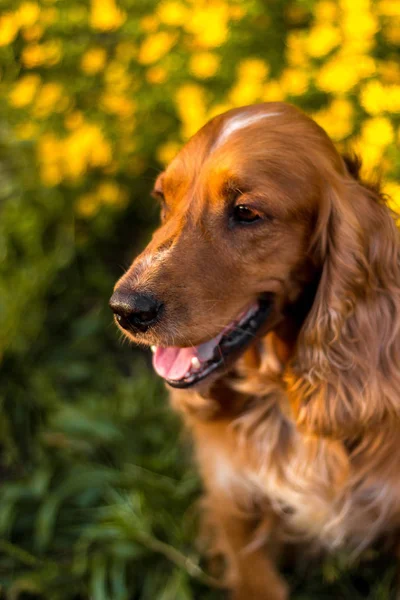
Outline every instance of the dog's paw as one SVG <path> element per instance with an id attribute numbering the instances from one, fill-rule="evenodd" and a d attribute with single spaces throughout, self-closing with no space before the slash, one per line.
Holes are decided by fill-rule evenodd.
<path id="1" fill-rule="evenodd" d="M 261 589 L 258 585 L 257 587 L 252 585 L 241 586 L 236 589 L 231 596 L 231 600 L 289 600 L 289 588 L 286 583 L 282 581 L 283 582 L 275 582 L 272 584 L 267 584 Z"/>

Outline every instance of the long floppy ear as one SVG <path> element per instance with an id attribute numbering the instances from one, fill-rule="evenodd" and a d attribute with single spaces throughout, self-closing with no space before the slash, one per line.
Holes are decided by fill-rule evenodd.
<path id="1" fill-rule="evenodd" d="M 300 333 L 296 355 L 287 379 L 289 394 L 299 427 L 309 433 L 350 439 L 359 435 L 364 428 L 378 425 L 386 418 L 400 418 L 400 254 L 399 233 L 391 214 L 378 190 L 361 182 L 358 178 L 358 164 L 346 161 L 346 175 L 332 175 L 317 230 L 317 249 L 322 270 L 321 277 L 314 303 Z"/>

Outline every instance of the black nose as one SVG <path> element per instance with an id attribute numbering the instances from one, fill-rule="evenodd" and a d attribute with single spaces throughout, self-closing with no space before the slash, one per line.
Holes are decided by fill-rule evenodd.
<path id="1" fill-rule="evenodd" d="M 113 311 L 120 326 L 127 330 L 144 332 L 158 320 L 163 304 L 159 302 L 149 294 L 122 291 L 116 290 L 108 303 Z"/>

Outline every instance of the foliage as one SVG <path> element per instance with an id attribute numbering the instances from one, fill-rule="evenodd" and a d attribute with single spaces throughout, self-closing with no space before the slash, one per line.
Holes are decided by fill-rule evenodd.
<path id="1" fill-rule="evenodd" d="M 188 454 L 175 417 L 168 408 L 162 386 L 151 376 L 147 356 L 120 344 L 106 303 L 114 282 L 147 238 L 156 218 L 154 205 L 146 199 L 155 174 L 185 140 L 211 116 L 234 106 L 266 100 L 290 100 L 314 116 L 343 150 L 350 147 L 362 152 L 367 173 L 383 172 L 388 180 L 386 191 L 400 204 L 400 158 L 396 152 L 400 120 L 400 12 L 397 0 L 276 0 L 266 3 L 261 0 L 119 0 L 2 0 L 0 20 L 0 399 L 1 405 L 0 588 L 5 598 L 122 600 L 130 598 L 169 600 L 221 597 L 211 590 L 193 543 L 199 482 L 184 457 Z M 297 598 L 389 598 L 394 575 L 384 558 L 367 555 L 360 565 L 349 566 L 341 556 L 316 568 L 290 574 Z"/>

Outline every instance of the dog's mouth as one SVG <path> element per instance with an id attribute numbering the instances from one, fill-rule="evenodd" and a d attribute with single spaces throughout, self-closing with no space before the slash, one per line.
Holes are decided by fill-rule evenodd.
<path id="1" fill-rule="evenodd" d="M 272 305 L 272 299 L 264 297 L 253 304 L 242 313 L 216 336 L 210 340 L 194 347 L 165 347 L 153 346 L 153 365 L 156 372 L 171 386 L 177 388 L 186 388 L 194 385 L 204 380 L 216 371 L 227 368 L 238 355 L 245 350 L 262 328 L 271 311 Z"/>

